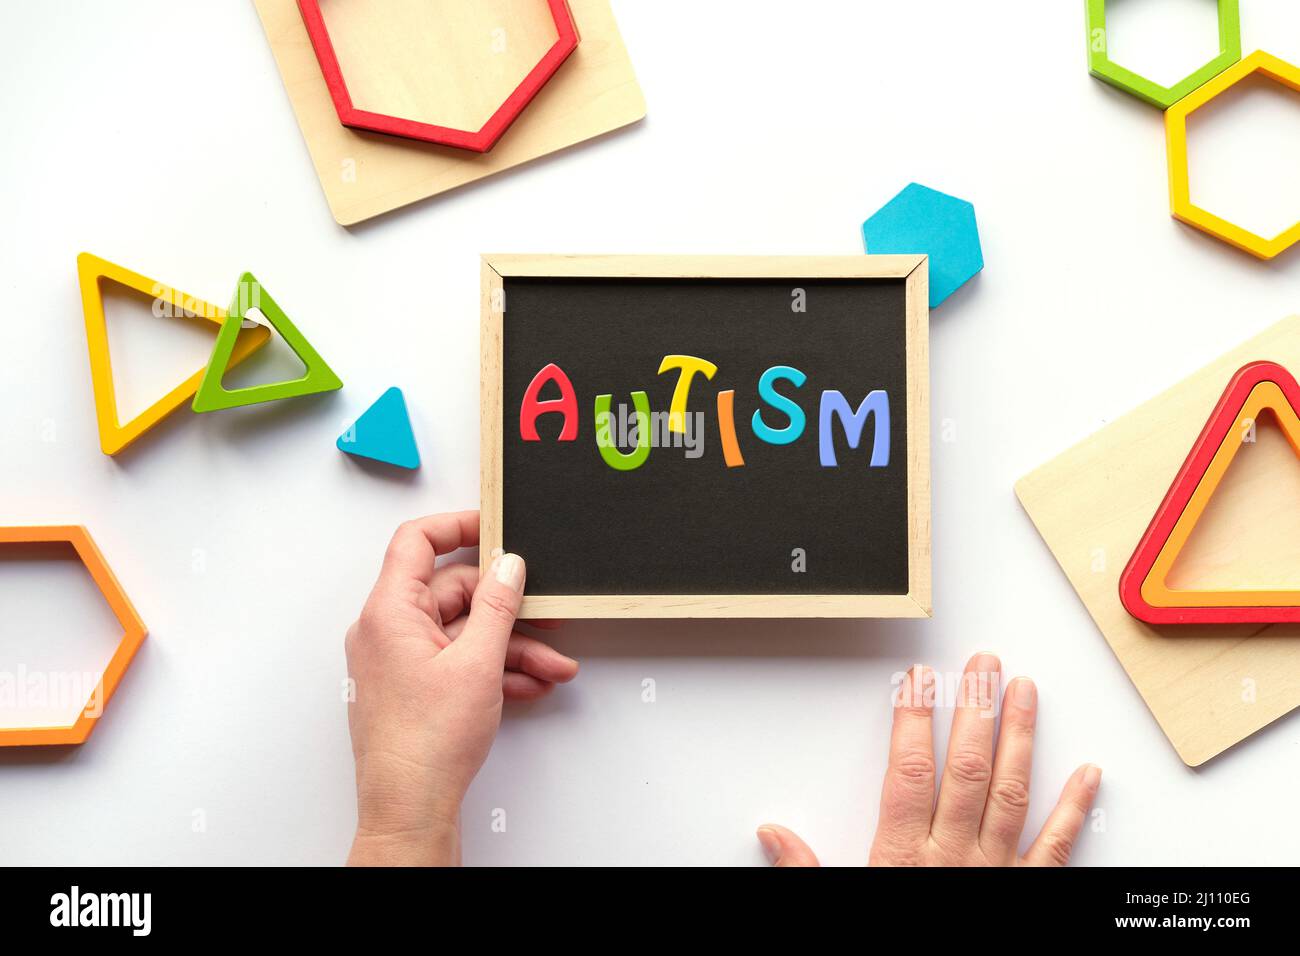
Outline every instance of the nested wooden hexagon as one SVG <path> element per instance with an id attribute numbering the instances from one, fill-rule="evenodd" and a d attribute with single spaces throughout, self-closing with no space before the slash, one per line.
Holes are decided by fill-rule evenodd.
<path id="1" fill-rule="evenodd" d="M 566 0 L 509 0 L 496 17 L 500 24 L 487 31 L 480 29 L 485 14 L 492 10 L 489 0 L 459 0 L 459 4 L 426 4 L 411 10 L 412 28 L 397 39 L 397 50 L 379 34 L 393 28 L 393 20 L 378 20 L 370 7 L 349 9 L 358 0 L 330 0 L 331 16 L 346 15 L 349 71 L 354 73 L 352 87 L 344 76 L 340 53 L 327 27 L 321 0 L 298 0 L 300 13 L 340 121 L 344 126 L 479 152 L 488 152 L 578 46 L 579 36 Z M 449 96 L 479 97 L 517 61 L 523 55 L 525 75 L 500 102 L 491 104 L 489 117 L 469 129 L 410 113 L 425 112 L 433 100 L 447 107 Z M 436 90 L 428 88 L 434 70 L 409 59 L 417 44 L 427 43 L 433 31 L 446 38 L 447 48 L 438 65 L 449 80 Z M 377 88 L 396 93 L 404 116 L 360 107 L 353 98 L 364 82 L 367 91 Z M 554 24 L 556 40 L 539 53 L 536 35 L 539 17 Z M 476 35 L 477 42 L 462 50 L 465 35 Z M 361 79 L 354 71 L 363 68 L 375 74 Z"/>
<path id="2" fill-rule="evenodd" d="M 1271 259 L 1300 241 L 1300 222 L 1272 237 L 1264 237 L 1231 222 L 1193 203 L 1191 196 L 1187 125 L 1189 116 L 1217 96 L 1253 74 L 1258 73 L 1292 90 L 1300 92 L 1300 68 L 1262 51 L 1257 51 L 1202 86 L 1166 111 L 1166 127 L 1172 215 L 1177 219 L 1206 232 L 1262 259 Z"/>
<path id="3" fill-rule="evenodd" d="M 1183 79 L 1168 88 L 1118 64 L 1110 59 L 1106 17 L 1106 0 L 1087 0 L 1086 10 L 1089 69 L 1092 75 L 1153 105 L 1166 109 L 1241 59 L 1241 38 L 1239 0 L 1218 0 L 1219 54 Z"/>
<path id="4" fill-rule="evenodd" d="M 48 544 L 70 544 L 123 628 L 122 638 L 76 720 L 68 726 L 5 728 L 0 726 L 0 746 L 63 745 L 83 743 L 90 734 L 147 633 L 145 626 L 85 528 L 80 526 L 50 526 L 46 527 L 0 527 L 0 547 Z"/>

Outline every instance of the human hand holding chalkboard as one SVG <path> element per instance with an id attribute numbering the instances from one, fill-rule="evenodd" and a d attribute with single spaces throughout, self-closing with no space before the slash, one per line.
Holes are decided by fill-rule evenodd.
<path id="1" fill-rule="evenodd" d="M 953 722 L 942 782 L 935 801 L 936 766 L 932 741 L 932 722 L 938 684 L 934 671 L 921 665 L 908 672 L 895 699 L 889 764 L 884 781 L 878 827 L 870 853 L 869 866 L 1065 866 L 1097 792 L 1102 771 L 1086 764 L 1073 773 L 1041 832 L 1022 857 L 1018 848 L 1028 809 L 1031 760 L 1038 691 L 1027 677 L 1012 681 L 1003 700 L 1001 726 L 995 749 L 996 702 L 1002 667 L 995 655 L 979 654 L 969 661 L 957 686 Z M 770 861 L 777 867 L 819 866 L 816 855 L 799 837 L 784 827 L 770 824 L 760 827 L 757 835 Z"/>
<path id="2" fill-rule="evenodd" d="M 503 699 L 534 700 L 577 675 L 578 663 L 514 628 L 527 574 L 523 559 L 514 554 L 497 554 L 485 574 L 466 564 L 437 565 L 438 557 L 479 543 L 479 512 L 468 511 L 416 519 L 400 526 L 389 545 L 377 583 L 347 637 L 349 721 L 356 764 L 359 821 L 349 863 L 446 865 L 460 863 L 460 804 L 469 785 L 487 757 L 499 726 Z"/>

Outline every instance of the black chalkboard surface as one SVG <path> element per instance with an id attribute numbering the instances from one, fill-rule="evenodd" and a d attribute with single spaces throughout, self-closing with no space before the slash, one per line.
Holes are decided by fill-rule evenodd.
<path id="1" fill-rule="evenodd" d="M 527 613 L 540 616 L 914 616 L 929 614 L 929 475 L 925 260 L 915 256 L 824 258 L 492 257 L 485 258 L 483 334 L 484 561 L 496 545 L 523 555 L 528 563 Z"/>

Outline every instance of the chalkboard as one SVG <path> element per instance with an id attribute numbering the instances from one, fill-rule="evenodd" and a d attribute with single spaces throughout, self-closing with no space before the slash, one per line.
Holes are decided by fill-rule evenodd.
<path id="1" fill-rule="evenodd" d="M 929 614 L 929 491 L 927 317 L 924 256 L 785 258 L 497 257 L 485 258 L 483 329 L 483 560 L 496 546 L 521 554 L 529 564 L 525 614 L 545 616 L 916 616 Z"/>

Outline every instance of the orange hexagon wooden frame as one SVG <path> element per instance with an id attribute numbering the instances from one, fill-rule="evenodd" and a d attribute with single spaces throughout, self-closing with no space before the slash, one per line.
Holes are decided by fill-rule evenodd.
<path id="1" fill-rule="evenodd" d="M 478 131 L 462 130 L 359 109 L 354 106 L 318 0 L 297 0 L 307 32 L 340 121 L 345 126 L 479 152 L 489 151 L 529 103 L 577 47 L 579 38 L 576 25 L 566 0 L 546 0 L 558 33 L 557 39 L 519 85 Z"/>
<path id="2" fill-rule="evenodd" d="M 44 527 L 0 527 L 0 549 L 6 545 L 66 543 L 71 545 L 123 628 L 123 634 L 93 693 L 73 724 L 59 727 L 0 728 L 0 746 L 73 745 L 83 743 L 90 734 L 147 633 L 145 626 L 86 529 L 81 526 L 48 526 Z"/>

